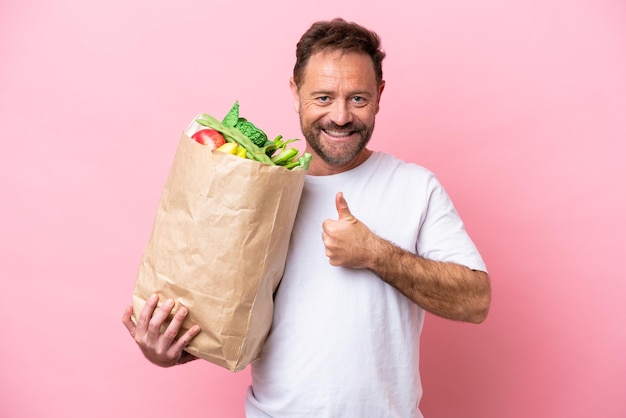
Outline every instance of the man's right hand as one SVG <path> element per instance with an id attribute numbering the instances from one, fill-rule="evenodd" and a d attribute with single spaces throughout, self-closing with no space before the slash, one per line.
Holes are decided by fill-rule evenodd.
<path id="1" fill-rule="evenodd" d="M 125 310 L 122 321 L 146 358 L 154 364 L 163 367 L 168 367 L 187 362 L 196 358 L 183 350 L 200 331 L 200 327 L 196 324 L 190 328 L 178 338 L 176 338 L 183 322 L 188 313 L 187 307 L 181 306 L 174 315 L 164 332 L 160 331 L 174 307 L 174 301 L 169 299 L 157 308 L 158 302 L 158 295 L 152 295 L 148 299 L 135 324 L 131 318 L 133 311 L 133 306 L 128 306 Z"/>

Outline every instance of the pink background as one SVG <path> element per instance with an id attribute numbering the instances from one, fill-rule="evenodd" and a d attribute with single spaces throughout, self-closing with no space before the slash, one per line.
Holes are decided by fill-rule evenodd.
<path id="1" fill-rule="evenodd" d="M 6 1 L 0 7 L 0 219 L 1 337 L 0 417 L 240 417 L 249 371 L 233 374 L 203 361 L 166 371 L 146 363 L 121 323 L 160 194 L 181 131 L 196 113 L 224 114 L 238 98 L 244 114 L 272 135 L 300 136 L 288 86 L 297 38 L 314 20 L 339 16 L 366 24 L 381 34 L 388 57 L 385 63 L 386 88 L 372 146 L 433 169 L 447 187 L 489 266 L 493 284 L 493 303 L 489 319 L 481 326 L 448 322 L 429 315 L 423 336 L 422 367 L 425 390 L 422 407 L 427 417 L 626 417 L 626 366 L 626 271 L 624 263 L 626 144 L 626 3 L 620 0 L 577 0 L 375 1 L 365 0 L 303 2 L 274 0 L 265 2 L 203 1 Z"/>

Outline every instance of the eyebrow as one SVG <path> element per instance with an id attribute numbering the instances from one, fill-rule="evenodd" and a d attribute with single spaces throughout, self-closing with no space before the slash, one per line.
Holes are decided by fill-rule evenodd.
<path id="1" fill-rule="evenodd" d="M 372 93 L 366 90 L 356 90 L 358 91 L 349 92 L 348 97 L 357 96 L 372 97 L 373 95 Z M 312 96 L 322 95 L 333 96 L 334 92 L 333 91 L 325 90 L 315 90 L 317 91 L 313 91 L 309 94 Z"/>

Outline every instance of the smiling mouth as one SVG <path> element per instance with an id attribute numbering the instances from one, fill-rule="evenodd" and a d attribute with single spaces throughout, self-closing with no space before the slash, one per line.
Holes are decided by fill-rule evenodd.
<path id="1" fill-rule="evenodd" d="M 347 130 L 325 129 L 321 129 L 322 132 L 328 136 L 332 138 L 341 139 L 350 137 L 357 132 L 353 130 Z"/>

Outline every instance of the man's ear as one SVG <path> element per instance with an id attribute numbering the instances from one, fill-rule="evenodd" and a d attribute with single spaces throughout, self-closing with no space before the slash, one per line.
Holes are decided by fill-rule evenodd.
<path id="1" fill-rule="evenodd" d="M 294 111 L 299 112 L 300 105 L 299 100 L 299 95 L 298 88 L 293 78 L 294 77 L 292 77 L 289 82 L 293 97 L 294 101 Z"/>
<path id="2" fill-rule="evenodd" d="M 380 103 L 381 97 L 385 86 L 385 82 L 384 80 L 380 83 L 379 87 L 378 96 L 376 106 L 376 112 L 377 114 L 380 108 Z"/>

